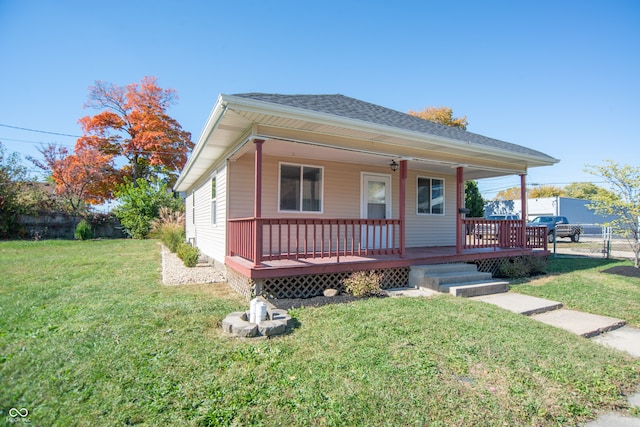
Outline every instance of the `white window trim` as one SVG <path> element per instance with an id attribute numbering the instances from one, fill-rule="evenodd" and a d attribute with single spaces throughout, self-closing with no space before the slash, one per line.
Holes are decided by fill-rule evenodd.
<path id="1" fill-rule="evenodd" d="M 211 185 L 210 193 L 214 192 L 213 191 L 213 186 L 216 185 L 216 197 L 211 197 L 210 206 L 211 211 L 210 213 L 211 227 L 217 227 L 217 195 L 218 191 L 217 186 L 217 172 L 214 172 L 211 177 L 210 181 Z M 214 207 L 215 204 L 215 209 Z"/>
<path id="2" fill-rule="evenodd" d="M 278 167 L 278 180 L 277 184 L 278 188 L 277 201 L 277 213 L 298 214 L 323 214 L 325 205 L 324 194 L 325 172 L 323 166 L 308 164 L 285 162 L 279 162 Z M 301 171 L 305 167 L 311 167 L 320 169 L 322 175 L 320 189 L 320 201 L 321 209 L 318 211 L 306 211 L 302 210 L 302 197 L 303 185 L 300 186 L 301 208 L 300 210 L 283 210 L 280 208 L 281 194 L 281 173 L 282 165 L 297 166 L 301 167 Z"/>
<path id="3" fill-rule="evenodd" d="M 192 224 L 195 224 L 196 222 L 196 192 L 194 189 L 191 194 L 192 200 Z"/>
<path id="4" fill-rule="evenodd" d="M 444 216 L 446 212 L 446 180 L 443 178 L 424 176 L 417 175 L 416 178 L 416 209 L 415 211 L 417 216 Z M 431 193 L 433 192 L 433 181 L 434 179 L 442 181 L 443 205 L 442 209 L 442 213 L 425 213 L 419 212 L 419 179 L 429 179 L 431 182 Z M 432 194 L 430 195 L 430 200 L 433 201 Z M 432 210 L 433 205 L 430 205 Z"/>

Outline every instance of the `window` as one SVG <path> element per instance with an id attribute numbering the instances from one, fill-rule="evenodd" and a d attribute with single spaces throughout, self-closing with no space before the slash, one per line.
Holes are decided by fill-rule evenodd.
<path id="1" fill-rule="evenodd" d="M 217 190 L 216 185 L 216 179 L 215 175 L 214 175 L 211 180 L 211 225 L 216 225 L 217 223 L 217 207 L 216 202 L 217 204 L 216 193 Z"/>
<path id="2" fill-rule="evenodd" d="M 323 168 L 303 165 L 285 164 L 280 163 L 280 169 L 279 192 L 279 211 L 308 212 L 322 212 L 322 182 Z"/>
<path id="3" fill-rule="evenodd" d="M 444 180 L 432 178 L 418 177 L 417 180 L 417 214 L 444 214 Z"/>
<path id="4" fill-rule="evenodd" d="M 192 224 L 195 224 L 196 208 L 196 202 L 195 204 L 196 195 L 195 191 L 193 191 L 191 196 L 192 198 Z"/>

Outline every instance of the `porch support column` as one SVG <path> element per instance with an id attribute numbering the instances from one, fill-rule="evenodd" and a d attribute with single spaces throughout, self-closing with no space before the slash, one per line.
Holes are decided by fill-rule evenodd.
<path id="1" fill-rule="evenodd" d="M 521 174 L 520 176 L 521 184 L 520 182 L 521 190 L 521 216 L 522 224 L 521 235 L 522 247 L 526 248 L 527 244 L 526 239 L 527 210 L 527 201 L 526 178 L 526 174 Z"/>
<path id="2" fill-rule="evenodd" d="M 259 139 L 254 139 L 255 148 L 256 148 L 254 161 L 255 165 L 254 170 L 254 246 L 254 267 L 258 267 L 261 263 L 262 249 L 262 223 L 260 220 L 261 216 L 262 200 L 261 194 L 262 192 L 262 146 L 265 140 Z"/>
<path id="3" fill-rule="evenodd" d="M 400 167 L 399 198 L 399 208 L 400 230 L 400 237 L 399 241 L 400 247 L 400 257 L 403 258 L 405 257 L 406 247 L 406 182 L 408 173 L 407 160 L 400 160 Z"/>
<path id="4" fill-rule="evenodd" d="M 463 226 L 462 217 L 462 210 L 464 207 L 464 188 L 463 167 L 457 167 L 456 172 L 456 254 L 461 254 L 463 246 L 463 239 L 465 236 L 462 232 L 462 224 Z"/>

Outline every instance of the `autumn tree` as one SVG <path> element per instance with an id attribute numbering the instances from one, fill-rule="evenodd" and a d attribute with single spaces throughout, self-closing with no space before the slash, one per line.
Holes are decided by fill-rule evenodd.
<path id="1" fill-rule="evenodd" d="M 640 267 L 640 166 L 620 165 L 616 162 L 609 160 L 603 166 L 587 165 L 585 171 L 603 178 L 611 186 L 611 191 L 605 191 L 593 196 L 588 207 L 601 215 L 614 215 L 616 219 L 604 224 L 612 227 L 614 232 L 626 237 L 635 255 L 635 268 Z"/>
<path id="2" fill-rule="evenodd" d="M 76 143 L 76 152 L 88 148 L 96 150 L 109 158 L 109 163 L 114 167 L 116 160 L 124 158 L 126 163 L 118 172 L 118 178 L 128 176 L 135 186 L 140 178 L 149 182 L 152 178 L 162 179 L 171 185 L 186 162 L 188 154 L 193 147 L 190 133 L 183 130 L 179 123 L 167 114 L 167 109 L 177 101 L 177 95 L 173 89 L 163 89 L 157 86 L 155 77 L 144 77 L 139 84 L 130 84 L 124 87 L 99 81 L 89 88 L 89 101 L 85 106 L 101 110 L 97 115 L 83 117 L 79 121 L 83 130 L 83 135 Z"/>
<path id="3" fill-rule="evenodd" d="M 52 179 L 56 184 L 56 194 L 64 200 L 71 211 L 76 212 L 85 210 L 88 204 L 99 204 L 112 197 L 111 190 L 115 185 L 118 179 L 118 172 L 113 168 L 110 155 L 103 153 L 92 147 L 81 147 L 71 154 L 67 148 L 53 144 L 49 144 L 38 149 L 43 156 L 44 162 L 29 156 L 29 158 L 36 166 L 50 173 Z"/>
<path id="4" fill-rule="evenodd" d="M 453 113 L 452 108 L 446 107 L 424 107 L 426 108 L 419 112 L 409 110 L 407 114 L 427 120 L 453 127 L 459 127 L 466 131 L 468 123 L 466 116 L 458 117 L 459 118 L 453 117 Z"/>
<path id="5" fill-rule="evenodd" d="M 565 193 L 563 188 L 557 186 L 544 184 L 546 185 L 539 185 L 531 189 L 527 192 L 528 197 L 533 198 L 542 198 L 549 197 L 564 196 Z"/>
<path id="6" fill-rule="evenodd" d="M 521 199 L 521 191 L 520 187 L 512 187 L 499 191 L 494 197 L 493 201 L 506 200 L 517 200 Z"/>
<path id="7" fill-rule="evenodd" d="M 566 197 L 589 200 L 592 200 L 594 196 L 601 195 L 603 192 L 607 192 L 607 190 L 592 183 L 588 182 L 573 182 L 573 183 L 566 185 L 564 189 Z"/>

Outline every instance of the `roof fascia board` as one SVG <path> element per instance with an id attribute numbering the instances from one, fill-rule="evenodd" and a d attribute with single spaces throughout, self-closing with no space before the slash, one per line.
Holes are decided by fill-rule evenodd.
<path id="1" fill-rule="evenodd" d="M 227 107 L 222 100 L 222 95 L 220 95 L 217 100 L 215 105 L 211 112 L 203 129 L 199 137 L 195 147 L 184 168 L 173 187 L 178 188 L 182 183 L 186 175 L 188 174 L 197 158 L 198 158 L 208 139 L 211 134 L 217 127 L 225 112 Z"/>

